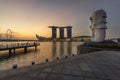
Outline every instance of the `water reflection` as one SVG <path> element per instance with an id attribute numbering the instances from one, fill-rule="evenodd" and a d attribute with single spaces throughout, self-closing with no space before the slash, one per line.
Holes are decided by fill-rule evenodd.
<path id="1" fill-rule="evenodd" d="M 22 54 L 23 53 L 23 49 L 17 50 L 16 49 L 16 54 L 20 54 L 21 55 L 15 55 L 14 57 L 12 56 L 11 58 L 0 61 L 0 71 L 2 70 L 11 69 L 11 66 L 14 64 L 18 64 L 18 67 L 26 66 L 31 65 L 31 61 L 35 61 L 36 64 L 43 62 L 45 62 L 45 60 L 47 57 L 50 61 L 55 60 L 56 60 L 57 57 L 63 58 L 64 57 L 67 55 L 70 55 L 74 53 L 74 55 L 77 51 L 77 50 L 76 46 L 80 43 L 78 42 L 40 42 L 40 46 L 38 46 L 38 50 L 36 51 L 34 51 L 34 48 L 30 48 L 28 49 L 28 53 L 26 54 Z M 1 51 L 0 54 L 2 54 Z"/>
<path id="2" fill-rule="evenodd" d="M 53 42 L 52 45 L 52 50 L 51 54 L 52 52 L 52 56 L 55 60 L 56 57 L 57 51 L 57 42 Z"/>
<path id="3" fill-rule="evenodd" d="M 70 42 L 53 42 L 52 45 L 52 50 L 51 54 L 52 52 L 52 56 L 55 60 L 56 58 L 57 57 L 61 57 L 61 58 L 65 56 L 66 55 L 71 55 L 72 53 L 72 43 Z"/>
<path id="4" fill-rule="evenodd" d="M 64 44 L 64 42 L 59 42 L 59 56 L 62 57 L 63 57 L 64 53 L 64 47 L 65 49 Z"/>
<path id="5" fill-rule="evenodd" d="M 72 54 L 72 43 L 71 42 L 67 42 L 67 54 L 70 55 Z"/>

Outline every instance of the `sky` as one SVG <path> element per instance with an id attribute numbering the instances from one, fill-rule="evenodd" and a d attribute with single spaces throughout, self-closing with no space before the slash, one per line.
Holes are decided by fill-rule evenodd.
<path id="1" fill-rule="evenodd" d="M 119 7 L 120 3 L 120 0 L 0 0 L 0 33 L 6 33 L 7 29 L 11 29 L 16 37 L 34 39 L 36 39 L 35 36 L 37 34 L 41 36 L 47 37 L 51 37 L 51 29 L 47 27 L 50 26 L 54 26 L 52 25 L 59 26 L 67 26 L 69 25 L 73 27 L 72 30 L 72 36 L 79 36 L 86 35 L 90 36 L 91 35 L 91 31 L 89 27 L 90 26 L 90 22 L 89 18 L 95 10 L 103 9 L 106 11 L 107 15 L 107 38 L 111 38 L 120 37 L 120 15 L 120 11 Z M 59 36 L 59 31 L 57 31 L 58 33 Z"/>

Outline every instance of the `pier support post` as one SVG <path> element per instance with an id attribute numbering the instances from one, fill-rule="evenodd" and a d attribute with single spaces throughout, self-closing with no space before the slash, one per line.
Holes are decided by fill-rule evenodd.
<path id="1" fill-rule="evenodd" d="M 12 55 L 12 49 L 9 49 L 9 57 L 13 56 Z"/>
<path id="2" fill-rule="evenodd" d="M 37 46 L 35 46 L 35 51 L 37 51 Z"/>
<path id="3" fill-rule="evenodd" d="M 27 47 L 24 48 L 24 53 L 27 53 Z"/>
<path id="4" fill-rule="evenodd" d="M 13 50 L 13 54 L 15 54 L 15 47 Z"/>

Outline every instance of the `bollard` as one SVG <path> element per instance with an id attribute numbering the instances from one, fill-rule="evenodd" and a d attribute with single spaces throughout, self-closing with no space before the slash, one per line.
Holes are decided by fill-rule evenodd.
<path id="1" fill-rule="evenodd" d="M 45 61 L 48 62 L 49 60 L 48 61 L 47 57 Z"/>
<path id="2" fill-rule="evenodd" d="M 57 57 L 57 60 L 59 60 L 59 57 Z"/>
<path id="3" fill-rule="evenodd" d="M 35 63 L 35 61 L 33 61 L 32 60 L 31 65 L 34 65 Z"/>
<path id="4" fill-rule="evenodd" d="M 68 58 L 68 56 L 65 56 L 65 58 Z"/>
<path id="5" fill-rule="evenodd" d="M 73 53 L 72 56 L 75 56 Z"/>
<path id="6" fill-rule="evenodd" d="M 14 64 L 13 67 L 13 69 L 16 69 L 17 68 L 17 64 Z"/>

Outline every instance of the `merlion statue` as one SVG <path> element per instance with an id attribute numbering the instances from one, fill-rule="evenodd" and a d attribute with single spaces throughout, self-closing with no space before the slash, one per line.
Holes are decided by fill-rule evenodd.
<path id="1" fill-rule="evenodd" d="M 106 32 L 107 27 L 106 26 L 106 22 L 107 24 L 106 19 L 107 17 L 106 12 L 102 9 L 95 11 L 90 18 L 91 22 L 91 26 L 90 27 L 92 31 L 92 41 L 95 42 L 101 42 L 105 40 Z"/>

